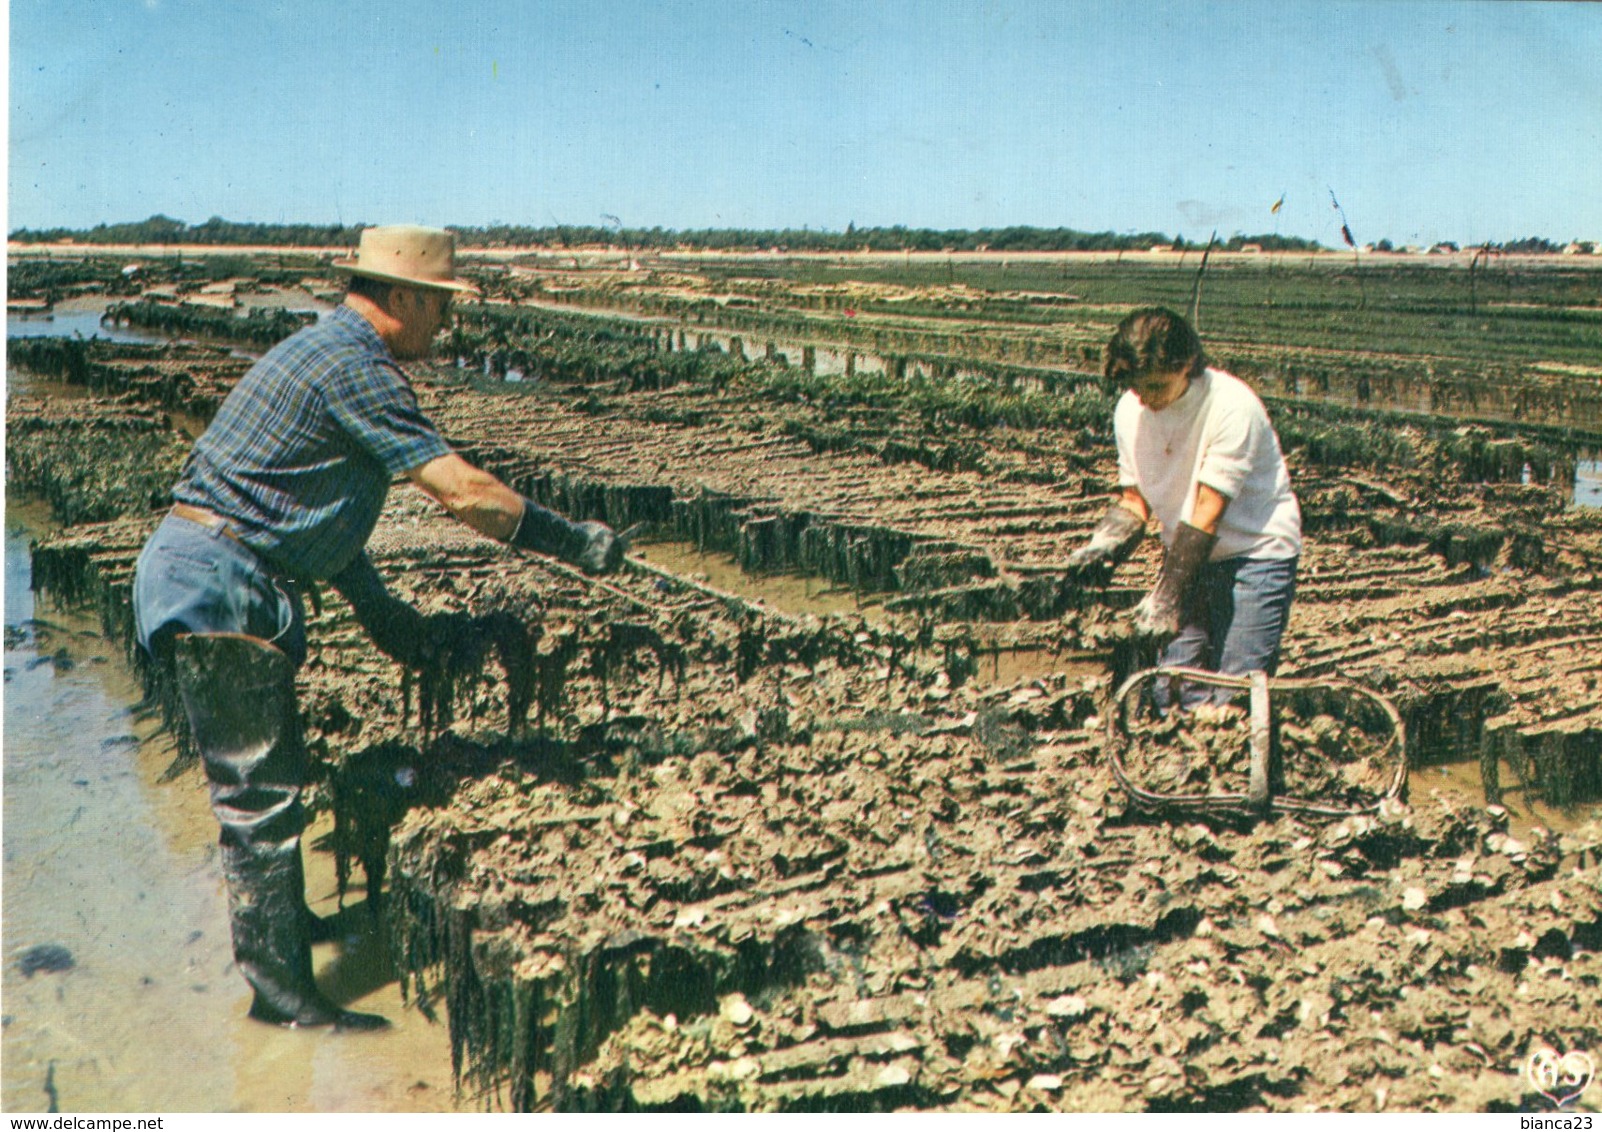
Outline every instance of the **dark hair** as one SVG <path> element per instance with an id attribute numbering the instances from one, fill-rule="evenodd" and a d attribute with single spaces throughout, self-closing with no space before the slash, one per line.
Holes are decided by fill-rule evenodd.
<path id="1" fill-rule="evenodd" d="M 1185 369 L 1189 378 L 1198 377 L 1208 363 L 1200 338 L 1186 319 L 1167 308 L 1151 307 L 1134 311 L 1120 323 L 1105 349 L 1104 377 L 1124 388 L 1150 373 Z"/>
<path id="2" fill-rule="evenodd" d="M 360 295 L 387 309 L 389 298 L 396 284 L 364 276 L 352 275 L 347 290 L 347 294 Z"/>

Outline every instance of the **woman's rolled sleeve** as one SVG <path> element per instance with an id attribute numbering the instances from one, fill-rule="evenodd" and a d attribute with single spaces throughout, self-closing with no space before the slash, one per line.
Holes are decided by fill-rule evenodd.
<path id="1" fill-rule="evenodd" d="M 1229 499 L 1237 498 L 1252 469 L 1254 449 L 1260 429 L 1246 412 L 1234 411 L 1219 415 L 1203 444 L 1197 480 Z"/>

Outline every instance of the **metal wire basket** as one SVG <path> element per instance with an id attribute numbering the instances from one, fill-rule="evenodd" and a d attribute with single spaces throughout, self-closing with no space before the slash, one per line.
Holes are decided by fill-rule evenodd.
<path id="1" fill-rule="evenodd" d="M 1340 818 L 1378 810 L 1386 801 L 1399 798 L 1406 783 L 1407 765 L 1404 724 L 1395 706 L 1385 696 L 1349 681 L 1273 678 L 1257 670 L 1241 677 L 1185 667 L 1162 667 L 1143 670 L 1130 676 L 1115 693 L 1107 721 L 1107 746 L 1114 775 L 1138 808 L 1154 812 L 1206 814 L 1263 815 L 1276 811 L 1318 817 Z M 1248 692 L 1250 765 L 1247 790 L 1243 793 L 1167 794 L 1147 790 L 1132 779 L 1125 759 L 1135 741 L 1129 726 L 1131 708 L 1144 702 L 1144 692 L 1161 677 L 1205 686 Z M 1389 727 L 1389 734 L 1371 759 L 1389 767 L 1385 786 L 1371 804 L 1335 807 L 1319 800 L 1272 793 L 1279 753 L 1272 700 L 1275 693 L 1324 692 L 1373 704 Z"/>

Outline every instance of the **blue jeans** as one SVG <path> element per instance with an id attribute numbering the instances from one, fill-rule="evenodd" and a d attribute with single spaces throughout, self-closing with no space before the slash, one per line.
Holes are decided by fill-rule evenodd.
<path id="1" fill-rule="evenodd" d="M 1188 596 L 1179 633 L 1165 648 L 1158 663 L 1165 667 L 1192 667 L 1237 676 L 1259 669 L 1271 675 L 1276 671 L 1294 592 L 1298 559 L 1256 559 L 1237 557 L 1209 563 L 1203 567 Z M 1227 703 L 1238 693 L 1234 690 L 1186 685 L 1181 690 L 1182 705 L 1188 709 L 1202 703 Z"/>
<path id="2" fill-rule="evenodd" d="M 304 662 L 306 651 L 305 617 L 300 595 L 293 583 L 270 569 L 255 552 L 222 532 L 169 514 L 147 542 L 136 563 L 133 591 L 133 606 L 137 639 L 149 655 L 156 656 L 177 633 L 243 633 L 268 641 L 286 654 L 296 669 Z"/>

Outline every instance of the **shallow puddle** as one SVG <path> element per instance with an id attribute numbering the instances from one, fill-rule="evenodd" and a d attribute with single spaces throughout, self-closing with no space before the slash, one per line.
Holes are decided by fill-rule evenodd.
<path id="1" fill-rule="evenodd" d="M 1524 836 L 1537 827 L 1561 833 L 1575 831 L 1586 824 L 1602 818 L 1602 805 L 1591 803 L 1564 809 L 1553 807 L 1527 795 L 1512 770 L 1505 761 L 1500 766 L 1501 804 L 1509 813 L 1509 829 L 1517 836 Z M 1419 768 L 1410 771 L 1409 797 L 1415 805 L 1421 804 L 1434 792 L 1458 804 L 1478 806 L 1487 805 L 1480 764 L 1474 761 Z"/>
<path id="2" fill-rule="evenodd" d="M 1043 648 L 1003 648 L 980 653 L 973 680 L 978 687 L 1006 687 L 1024 681 L 1060 674 L 1072 677 L 1099 677 L 1108 675 L 1109 668 L 1106 662 L 1093 654 L 1073 654 L 1059 653 Z"/>
<path id="3" fill-rule="evenodd" d="M 857 595 L 849 586 L 806 575 L 781 573 L 758 575 L 747 573 L 732 554 L 702 551 L 692 542 L 638 542 L 631 547 L 633 556 L 663 570 L 749 602 L 790 616 L 852 614 L 882 625 L 889 620 L 879 598 Z"/>
<path id="4" fill-rule="evenodd" d="M 158 343 L 168 341 L 167 335 L 129 326 L 117 326 L 100 321 L 109 300 L 77 300 L 63 303 L 55 311 L 44 314 L 7 314 L 7 337 L 58 337 L 87 339 L 97 337 L 109 341 L 135 343 Z"/>
<path id="5" fill-rule="evenodd" d="M 340 921 L 357 939 L 317 948 L 318 976 L 334 998 L 389 1016 L 394 1028 L 377 1036 L 282 1030 L 247 1020 L 247 986 L 233 969 L 214 825 L 198 768 L 162 783 L 174 752 L 154 721 L 135 716 L 140 690 L 118 652 L 86 617 L 51 609 L 35 610 L 28 574 L 28 531 L 41 529 L 43 512 L 8 501 L 5 543 L 4 844 L 3 1015 L 0 1105 L 7 1112 L 45 1111 L 54 1103 L 62 1112 L 216 1111 L 450 1111 L 482 1107 L 453 1095 L 447 1029 L 404 1007 L 377 935 L 367 930 L 360 889 Z M 308 837 L 308 894 L 322 915 L 335 911 L 332 857 L 314 847 L 320 831 Z M 71 954 L 70 969 L 23 972 L 16 961 L 30 948 L 53 944 Z"/>
<path id="6" fill-rule="evenodd" d="M 1577 506 L 1598 508 L 1602 506 L 1602 460 L 1577 460 L 1573 498 L 1573 504 Z"/>

